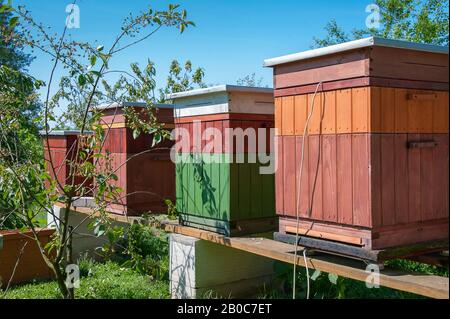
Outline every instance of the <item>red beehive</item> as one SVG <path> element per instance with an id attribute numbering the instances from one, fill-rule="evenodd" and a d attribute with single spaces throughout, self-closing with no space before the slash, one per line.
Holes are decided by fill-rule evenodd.
<path id="1" fill-rule="evenodd" d="M 333 250 L 351 255 L 355 252 L 380 250 L 402 246 L 427 248 L 437 246 L 431 243 L 448 241 L 448 48 L 377 38 L 368 38 L 264 61 L 266 66 L 274 67 L 275 105 L 275 125 L 278 130 L 278 169 L 276 175 L 276 209 L 280 219 L 280 234 L 299 234 L 302 245 Z M 302 143 L 305 137 L 303 176 L 299 179 Z M 312 114 L 307 132 L 308 136 L 303 136 L 308 114 Z M 366 250 L 344 250 L 340 244 L 362 248 Z M 412 254 L 415 248 L 404 250 L 402 254 Z"/>
<path id="2" fill-rule="evenodd" d="M 75 163 L 75 157 L 79 143 L 83 141 L 83 137 L 91 135 L 93 132 L 84 132 L 83 136 L 80 135 L 80 131 L 51 131 L 47 137 L 45 131 L 40 131 L 43 140 L 44 150 L 44 156 L 46 168 L 51 177 L 55 179 L 55 176 L 61 186 L 72 183 L 71 164 Z M 83 184 L 83 187 L 87 190 L 92 187 L 92 180 L 87 180 L 86 182 L 83 176 L 75 176 L 74 179 L 75 185 L 79 185 Z M 89 195 L 89 191 L 84 194 L 79 194 L 84 196 Z M 52 163 L 54 168 L 53 170 L 50 164 L 50 160 Z M 61 188 L 57 184 L 59 190 Z"/>
<path id="3" fill-rule="evenodd" d="M 209 230 L 230 236 L 269 231 L 275 228 L 274 178 L 273 170 L 266 174 L 260 172 L 263 166 L 270 166 L 258 156 L 272 151 L 270 143 L 273 139 L 270 133 L 274 122 L 273 90 L 265 88 L 225 85 L 211 87 L 171 94 L 168 98 L 172 99 L 176 106 L 176 132 L 177 144 L 175 148 L 179 159 L 176 165 L 177 209 L 180 213 L 180 220 L 182 224 Z"/>
<path id="4" fill-rule="evenodd" d="M 133 138 L 133 131 L 128 125 L 124 111 L 124 107 L 132 107 L 140 117 L 145 118 L 144 111 L 145 104 L 135 103 L 127 103 L 119 105 L 115 103 L 105 106 L 97 107 L 102 111 L 101 124 L 104 128 L 105 138 L 101 153 L 108 153 L 111 160 L 111 166 L 118 178 L 116 185 L 124 191 L 117 198 L 111 201 L 108 210 L 114 213 L 126 215 L 140 215 L 147 212 L 155 212 L 159 213 L 167 211 L 167 206 L 164 202 L 165 199 L 175 200 L 175 167 L 170 158 L 170 152 L 173 142 L 169 140 L 164 140 L 152 148 L 153 136 L 149 134 L 140 134 L 138 138 Z M 154 111 L 158 122 L 165 124 L 165 128 L 170 129 L 174 128 L 173 107 L 169 105 L 157 105 Z"/>

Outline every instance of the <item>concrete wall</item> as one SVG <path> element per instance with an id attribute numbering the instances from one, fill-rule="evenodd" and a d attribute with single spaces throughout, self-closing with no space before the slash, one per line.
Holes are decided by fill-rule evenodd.
<path id="1" fill-rule="evenodd" d="M 73 259 L 76 260 L 80 255 L 86 254 L 94 258 L 100 257 L 98 250 L 106 243 L 108 243 L 108 239 L 106 235 L 98 237 L 95 236 L 93 230 L 89 229 L 88 225 L 95 219 L 86 214 L 71 210 L 69 220 L 69 225 L 73 227 L 77 227 L 74 233 L 72 245 Z M 48 227 L 59 228 L 59 218 L 64 215 L 65 209 L 55 205 L 54 210 L 55 217 L 48 213 L 47 218 Z M 114 221 L 113 225 L 127 227 L 130 225 L 124 222 Z"/>
<path id="2" fill-rule="evenodd" d="M 177 234 L 170 234 L 170 286 L 172 298 L 181 299 L 202 298 L 211 293 L 215 296 L 224 298 L 233 297 L 247 297 L 260 291 L 264 286 L 269 286 L 274 274 L 273 260 L 210 242 Z"/>

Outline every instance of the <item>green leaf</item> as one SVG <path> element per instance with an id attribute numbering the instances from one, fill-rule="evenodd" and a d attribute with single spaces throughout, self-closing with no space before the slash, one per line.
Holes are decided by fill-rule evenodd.
<path id="1" fill-rule="evenodd" d="M 100 45 L 95 49 L 100 52 L 104 49 L 104 46 L 103 45 Z"/>
<path id="2" fill-rule="evenodd" d="M 82 74 L 81 73 L 78 77 L 78 83 L 80 86 L 84 86 L 86 83 L 86 77 Z"/>
<path id="3" fill-rule="evenodd" d="M 95 227 L 94 232 L 94 234 L 98 237 L 99 237 L 105 234 L 106 233 L 106 229 L 105 225 L 99 224 Z"/>
<path id="4" fill-rule="evenodd" d="M 136 129 L 134 130 L 133 131 L 133 138 L 136 139 L 140 136 L 140 131 Z"/>
<path id="5" fill-rule="evenodd" d="M 160 133 L 156 133 L 153 138 L 152 147 L 153 147 L 158 144 L 162 141 L 162 135 Z"/>
<path id="6" fill-rule="evenodd" d="M 6 12 L 11 11 L 11 7 L 8 5 L 1 5 L 0 8 L 0 13 L 2 13 Z"/>
<path id="7" fill-rule="evenodd" d="M 14 27 L 18 24 L 19 20 L 19 18 L 17 17 L 12 17 L 9 22 L 9 28 L 10 30 L 14 29 Z"/>
<path id="8" fill-rule="evenodd" d="M 109 55 L 101 53 L 99 53 L 99 55 L 102 60 L 103 63 L 107 68 L 108 64 L 108 60 L 110 57 Z"/>
<path id="9" fill-rule="evenodd" d="M 90 71 L 90 73 L 98 77 L 101 77 L 103 75 L 98 71 Z"/>
<path id="10" fill-rule="evenodd" d="M 90 63 L 92 67 L 95 66 L 97 60 L 97 56 L 96 55 L 92 55 L 90 58 Z"/>

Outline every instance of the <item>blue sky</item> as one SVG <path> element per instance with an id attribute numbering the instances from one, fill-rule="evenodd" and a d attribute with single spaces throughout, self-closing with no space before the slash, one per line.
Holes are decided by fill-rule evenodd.
<path id="1" fill-rule="evenodd" d="M 175 0 L 171 1 L 161 0 L 154 1 L 134 0 L 79 0 L 81 29 L 71 29 L 70 34 L 75 39 L 83 41 L 97 41 L 107 47 L 119 31 L 122 19 L 130 12 L 136 13 L 150 5 L 159 9 L 165 9 L 169 3 L 178 3 L 188 11 L 188 18 L 196 23 L 197 27 L 188 29 L 181 36 L 176 29 L 166 29 L 144 42 L 115 57 L 110 68 L 126 70 L 131 62 L 137 62 L 144 66 L 148 58 L 156 63 L 158 84 L 163 86 L 171 59 L 183 60 L 190 59 L 194 65 L 204 67 L 206 74 L 205 82 L 209 84 L 236 83 L 237 79 L 249 74 L 256 73 L 257 77 L 262 77 L 264 85 L 272 86 L 272 70 L 261 67 L 264 59 L 309 49 L 314 36 L 324 36 L 323 26 L 333 17 L 346 30 L 364 27 L 367 14 L 364 10 L 371 0 L 335 1 L 317 0 L 313 1 L 295 0 Z M 14 4 L 24 4 L 31 12 L 35 19 L 51 27 L 56 32 L 62 32 L 67 14 L 64 10 L 71 0 L 14 0 Z M 36 52 L 37 57 L 30 67 L 30 74 L 47 82 L 50 73 L 48 56 Z"/>

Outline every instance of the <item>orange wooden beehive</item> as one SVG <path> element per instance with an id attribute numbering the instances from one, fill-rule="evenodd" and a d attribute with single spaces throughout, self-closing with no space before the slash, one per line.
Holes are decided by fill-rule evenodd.
<path id="1" fill-rule="evenodd" d="M 167 199 L 175 200 L 175 166 L 170 157 L 170 152 L 173 142 L 166 139 L 152 148 L 153 135 L 147 134 L 140 134 L 138 138 L 134 139 L 132 130 L 128 125 L 124 111 L 124 107 L 131 107 L 139 114 L 145 117 L 141 112 L 146 105 L 139 103 L 130 103 L 118 104 L 115 103 L 98 107 L 102 112 L 101 123 L 105 132 L 105 141 L 101 151 L 110 155 L 112 167 L 118 178 L 116 184 L 124 191 L 112 201 L 107 209 L 114 213 L 126 215 L 140 215 L 148 212 L 159 213 L 167 211 L 167 206 L 163 201 Z M 157 119 L 160 123 L 164 123 L 166 128 L 171 130 L 174 126 L 172 105 L 158 105 L 154 111 Z"/>
<path id="2" fill-rule="evenodd" d="M 92 134 L 92 132 L 85 132 L 82 137 L 79 131 L 74 130 L 70 131 L 51 131 L 47 136 L 45 131 L 40 132 L 43 140 L 44 150 L 44 156 L 46 169 L 50 176 L 58 181 L 61 186 L 72 183 L 72 176 L 70 163 L 74 164 L 77 151 L 78 145 L 83 139 L 84 136 L 88 136 Z M 82 185 L 86 191 L 82 196 L 89 196 L 90 192 L 88 191 L 91 186 L 92 188 L 92 180 L 87 180 L 86 182 L 83 176 L 75 176 L 74 181 L 75 185 Z M 50 160 L 52 162 L 54 170 L 51 166 Z M 60 189 L 59 184 L 57 189 Z"/>
<path id="3" fill-rule="evenodd" d="M 278 130 L 277 138 L 278 169 L 276 175 L 276 209 L 280 219 L 280 234 L 297 234 L 297 214 L 299 218 L 298 232 L 303 244 L 326 248 L 327 244 L 339 252 L 343 244 L 373 251 L 403 246 L 436 247 L 448 243 L 448 77 L 448 48 L 373 37 L 268 60 L 264 64 L 274 68 L 275 106 L 275 125 Z M 305 138 L 304 167 L 301 182 L 299 172 L 302 143 Z M 314 99 L 314 107 L 307 131 L 307 136 L 303 137 L 306 120 L 312 109 Z M 352 249 L 344 251 L 352 256 Z"/>

